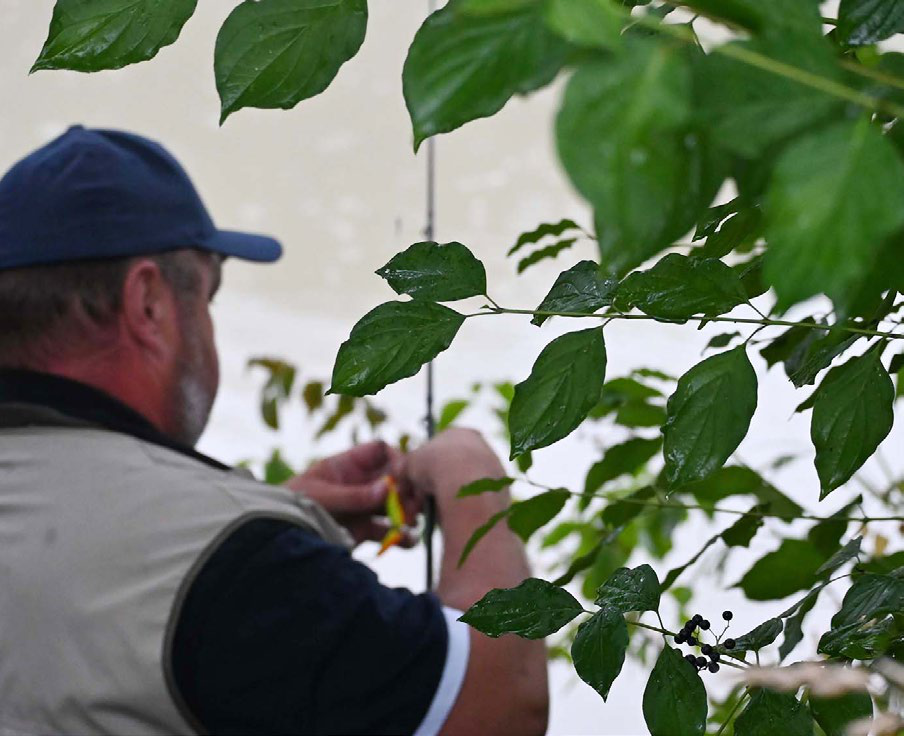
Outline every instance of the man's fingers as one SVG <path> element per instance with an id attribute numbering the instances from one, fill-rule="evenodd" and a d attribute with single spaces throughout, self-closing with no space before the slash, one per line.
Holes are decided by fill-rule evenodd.
<path id="1" fill-rule="evenodd" d="M 378 513 L 384 509 L 388 490 L 386 478 L 384 477 L 372 482 L 361 484 L 350 484 L 334 483 L 315 478 L 299 478 L 294 487 L 308 497 L 317 502 L 333 515 Z"/>

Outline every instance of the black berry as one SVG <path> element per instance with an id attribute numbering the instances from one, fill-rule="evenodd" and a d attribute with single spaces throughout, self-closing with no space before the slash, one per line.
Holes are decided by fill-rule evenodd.
<path id="1" fill-rule="evenodd" d="M 711 626 L 710 622 L 709 621 L 704 619 L 699 625 L 702 630 L 709 630 Z"/>
<path id="2" fill-rule="evenodd" d="M 701 651 L 703 655 L 709 655 L 712 651 L 712 646 L 708 644 L 705 644 L 701 647 Z"/>
<path id="3" fill-rule="evenodd" d="M 686 621 L 683 628 L 688 632 L 692 632 L 696 627 L 696 623 L 690 620 Z"/>
<path id="4" fill-rule="evenodd" d="M 724 647 L 729 650 L 734 649 L 736 643 L 734 639 L 727 639 L 724 643 Z"/>
<path id="5" fill-rule="evenodd" d="M 722 618 L 726 621 L 731 621 L 733 617 L 733 613 L 727 610 L 722 613 Z"/>
<path id="6" fill-rule="evenodd" d="M 688 636 L 687 639 L 687 643 L 692 646 L 696 646 L 698 642 L 695 636 Z"/>
<path id="7" fill-rule="evenodd" d="M 720 665 L 716 662 L 714 661 L 709 663 L 708 667 L 709 671 L 713 673 L 717 673 L 720 669 Z"/>
<path id="8" fill-rule="evenodd" d="M 696 666 L 696 657 L 692 654 L 688 654 L 684 657 L 691 665 Z"/>
<path id="9" fill-rule="evenodd" d="M 698 614 L 695 614 L 692 618 L 692 620 L 695 625 L 699 625 L 704 619 L 703 619 L 702 615 Z"/>
<path id="10" fill-rule="evenodd" d="M 705 657 L 697 657 L 696 660 L 696 664 L 699 668 L 703 668 L 707 665 L 707 661 Z"/>
<path id="11" fill-rule="evenodd" d="M 683 631 L 679 631 L 675 636 L 674 639 L 675 643 L 680 645 L 681 644 L 685 642 L 685 636 Z"/>
<path id="12" fill-rule="evenodd" d="M 713 651 L 713 652 L 709 654 L 710 658 L 713 662 L 717 662 L 720 661 L 720 654 L 717 652 Z"/>

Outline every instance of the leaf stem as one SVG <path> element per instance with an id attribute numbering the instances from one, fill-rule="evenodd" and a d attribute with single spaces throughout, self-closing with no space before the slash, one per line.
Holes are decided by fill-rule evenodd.
<path id="1" fill-rule="evenodd" d="M 670 508 L 690 510 L 701 510 L 716 513 L 730 514 L 745 517 L 812 520 L 820 522 L 829 521 L 851 522 L 864 523 L 886 521 L 900 522 L 904 520 L 904 516 L 832 516 L 826 517 L 807 514 L 797 514 L 793 515 L 764 512 L 745 511 L 693 504 L 647 501 L 628 497 L 615 500 L 620 503 L 628 503 L 656 508 Z M 595 498 L 606 498 L 605 496 L 594 494 L 590 495 Z M 575 496 L 583 496 L 582 493 L 568 491 Z"/>
<path id="2" fill-rule="evenodd" d="M 676 637 L 676 633 L 660 627 L 653 626 L 637 621 L 626 620 L 626 624 L 642 628 L 662 634 L 664 636 Z M 741 665 L 731 662 L 722 659 L 720 663 L 740 669 L 746 669 Z"/>
<path id="3" fill-rule="evenodd" d="M 831 521 L 839 521 L 853 523 L 888 522 L 904 522 L 904 516 L 819 516 L 807 514 L 792 515 L 764 512 L 743 511 L 699 504 L 689 504 L 655 501 L 648 501 L 628 497 L 612 499 L 602 494 L 589 494 L 589 497 L 656 508 L 671 508 L 689 510 L 701 510 L 713 513 L 731 514 L 744 517 L 773 518 L 785 520 L 807 520 L 820 522 Z M 520 480 L 543 490 L 567 490 L 570 495 L 578 497 L 587 497 L 581 492 L 577 492 L 559 487 L 553 487 L 539 483 L 525 477 Z"/>
<path id="4" fill-rule="evenodd" d="M 706 323 L 704 322 L 808 328 L 827 332 L 835 329 L 854 334 L 887 339 L 904 339 L 904 335 L 895 333 L 843 325 L 828 325 L 807 321 L 798 321 L 763 318 L 751 318 L 716 316 L 688 317 L 687 322 Z M 465 314 L 466 319 L 478 316 L 504 314 L 554 317 L 589 318 L 612 320 L 645 321 L 670 322 L 644 314 L 634 314 L 611 312 L 589 314 L 583 313 L 534 310 L 500 307 L 481 312 Z"/>
<path id="5" fill-rule="evenodd" d="M 730 44 L 722 44 L 713 48 L 711 53 L 717 53 L 776 75 L 786 78 L 875 112 L 883 112 L 899 118 L 904 117 L 904 107 L 861 92 L 844 84 L 792 65 L 777 60 L 746 47 Z M 688 43 L 696 43 L 696 34 L 682 25 L 667 23 L 648 15 L 632 17 L 638 24 Z M 887 84 L 894 84 L 882 73 L 883 80 L 878 80 L 876 74 L 864 73 L 864 66 L 857 64 L 844 65 L 849 71 L 881 81 Z M 676 0 L 665 0 L 670 4 L 677 7 L 684 7 L 686 3 Z M 707 16 L 718 22 L 726 22 L 722 18 Z M 894 80 L 903 84 L 902 80 Z"/>

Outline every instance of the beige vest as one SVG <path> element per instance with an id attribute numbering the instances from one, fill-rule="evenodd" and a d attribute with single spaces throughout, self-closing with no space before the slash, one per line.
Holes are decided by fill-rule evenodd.
<path id="1" fill-rule="evenodd" d="M 69 422 L 70 426 L 11 427 L 7 409 L 0 425 L 0 736 L 27 734 L 182 734 L 198 730 L 177 694 L 169 670 L 169 649 L 181 602 L 196 572 L 222 539 L 238 525 L 254 517 L 286 518 L 332 542 L 348 545 L 348 536 L 321 507 L 284 489 L 263 485 L 241 471 L 223 471 L 177 452 L 124 435 Z"/>

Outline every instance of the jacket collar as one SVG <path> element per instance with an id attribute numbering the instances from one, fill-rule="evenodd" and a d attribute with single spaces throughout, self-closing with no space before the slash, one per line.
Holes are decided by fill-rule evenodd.
<path id="1" fill-rule="evenodd" d="M 100 427 L 168 448 L 222 470 L 230 470 L 228 466 L 178 442 L 161 432 L 140 413 L 105 392 L 80 382 L 52 374 L 23 370 L 1 369 L 0 374 L 0 426 L 69 426 L 76 425 Z"/>

